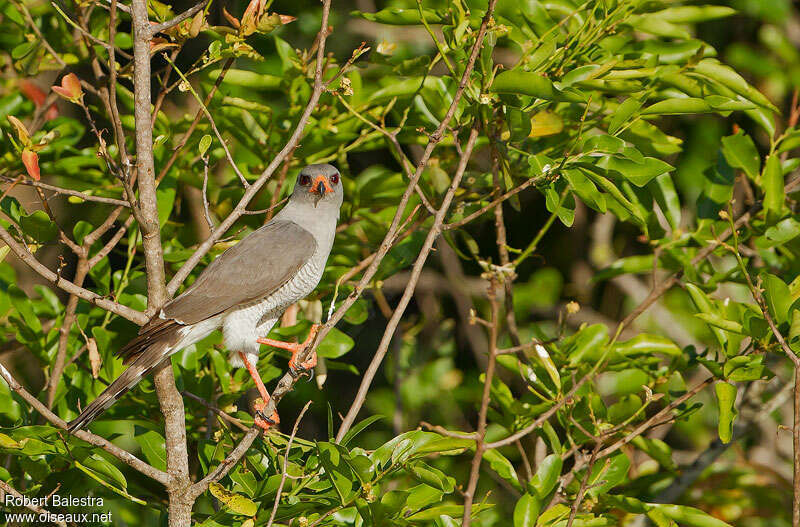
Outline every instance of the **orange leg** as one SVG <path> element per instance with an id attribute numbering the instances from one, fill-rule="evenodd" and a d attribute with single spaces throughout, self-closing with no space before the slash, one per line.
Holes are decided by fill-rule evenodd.
<path id="1" fill-rule="evenodd" d="M 316 366 L 317 362 L 316 352 L 312 352 L 311 356 L 305 361 L 301 363 L 296 362 L 297 354 L 308 346 L 312 342 L 319 330 L 319 324 L 313 324 L 309 332 L 307 339 L 302 343 L 291 343 L 265 338 L 258 338 L 257 342 L 263 344 L 290 351 L 292 355 L 289 362 L 289 366 L 293 373 L 297 375 L 310 370 Z"/>
<path id="2" fill-rule="evenodd" d="M 277 411 L 274 411 L 271 417 L 268 417 L 262 412 L 270 400 L 270 397 L 254 365 L 250 363 L 246 356 L 243 352 L 238 352 L 244 364 L 254 381 L 261 397 L 260 401 L 256 402 L 254 406 L 255 410 L 254 423 L 265 431 L 272 425 L 279 423 L 280 421 Z"/>

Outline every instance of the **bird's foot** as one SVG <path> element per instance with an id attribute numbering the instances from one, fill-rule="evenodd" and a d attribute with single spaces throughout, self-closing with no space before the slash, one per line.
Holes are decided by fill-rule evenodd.
<path id="1" fill-rule="evenodd" d="M 257 342 L 263 344 L 290 351 L 292 355 L 289 361 L 289 367 L 294 378 L 308 372 L 311 377 L 313 370 L 317 363 L 317 359 L 316 352 L 312 352 L 310 356 L 305 361 L 301 362 L 297 362 L 297 355 L 310 345 L 319 331 L 320 325 L 314 323 L 310 329 L 309 334 L 305 341 L 301 343 L 291 343 L 265 338 L 258 338 Z"/>
<path id="2" fill-rule="evenodd" d="M 271 427 L 281 422 L 277 411 L 273 411 L 272 415 L 269 417 L 263 412 L 267 405 L 267 403 L 262 399 L 258 399 L 254 405 L 255 412 L 254 419 L 254 424 L 266 432 Z"/>
<path id="3" fill-rule="evenodd" d="M 308 372 L 309 376 L 309 381 L 313 376 L 313 369 L 317 364 L 317 355 L 315 351 L 312 351 L 310 356 L 305 361 L 298 363 L 296 359 L 299 352 L 293 352 L 289 362 L 289 367 L 291 372 L 294 377 L 297 377 Z"/>

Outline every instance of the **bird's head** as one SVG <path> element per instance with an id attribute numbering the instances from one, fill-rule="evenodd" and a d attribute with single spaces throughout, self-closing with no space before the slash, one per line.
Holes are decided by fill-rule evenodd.
<path id="1" fill-rule="evenodd" d="M 343 200 L 343 193 L 341 177 L 338 169 L 329 164 L 313 164 L 303 168 L 298 175 L 292 196 L 292 200 L 309 200 L 315 207 L 322 206 L 334 206 L 338 209 Z"/>

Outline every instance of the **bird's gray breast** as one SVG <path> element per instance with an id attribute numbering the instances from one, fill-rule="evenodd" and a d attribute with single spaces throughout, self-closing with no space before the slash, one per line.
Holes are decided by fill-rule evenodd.
<path id="1" fill-rule="evenodd" d="M 259 324 L 266 318 L 280 315 L 286 308 L 309 295 L 317 286 L 324 271 L 327 254 L 321 254 L 319 250 L 306 264 L 301 267 L 293 277 L 260 303 L 261 313 Z"/>

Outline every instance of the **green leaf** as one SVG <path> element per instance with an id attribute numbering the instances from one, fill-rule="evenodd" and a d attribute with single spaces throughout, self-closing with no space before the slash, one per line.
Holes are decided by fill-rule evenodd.
<path id="1" fill-rule="evenodd" d="M 535 474 L 528 484 L 528 492 L 535 495 L 543 501 L 555 488 L 560 478 L 563 463 L 561 456 L 557 454 L 550 454 L 540 463 Z"/>
<path id="2" fill-rule="evenodd" d="M 347 446 L 347 444 L 361 432 L 373 423 L 385 418 L 381 415 L 373 415 L 361 421 L 353 426 L 342 439 L 342 440 L 339 444 L 342 446 Z"/>
<path id="3" fill-rule="evenodd" d="M 159 223 L 163 228 L 172 213 L 176 195 L 176 189 L 172 180 L 169 184 L 166 180 L 158 188 L 156 192 L 157 196 L 157 203 L 158 209 Z"/>
<path id="4" fill-rule="evenodd" d="M 584 102 L 584 96 L 572 89 L 562 91 L 555 87 L 552 81 L 544 75 L 519 69 L 502 71 L 495 78 L 489 90 L 495 93 L 513 93 L 535 97 L 540 99 L 576 102 Z"/>
<path id="5" fill-rule="evenodd" d="M 212 137 L 208 134 L 204 134 L 200 140 L 198 146 L 199 152 L 201 157 L 205 156 L 205 155 L 209 148 L 212 142 Z"/>
<path id="6" fill-rule="evenodd" d="M 612 456 L 608 462 L 602 464 L 597 462 L 593 467 L 589 480 L 590 489 L 586 491 L 588 496 L 596 497 L 609 491 L 626 480 L 630 465 L 630 460 L 623 452 Z"/>
<path id="7" fill-rule="evenodd" d="M 670 174 L 661 174 L 655 178 L 654 182 L 648 186 L 653 196 L 667 220 L 670 226 L 674 230 L 680 229 L 681 224 L 681 216 L 682 216 L 680 199 L 674 185 L 672 178 Z"/>
<path id="8" fill-rule="evenodd" d="M 745 79 L 729 66 L 722 64 L 718 61 L 711 58 L 701 60 L 693 70 L 717 82 L 758 105 L 778 113 L 778 109 L 762 94 L 757 90 L 748 84 Z"/>
<path id="9" fill-rule="evenodd" d="M 141 448 L 148 462 L 156 468 L 163 471 L 166 471 L 166 461 L 165 440 L 157 431 L 149 430 L 145 432 L 134 436 L 134 438 Z"/>
<path id="10" fill-rule="evenodd" d="M 642 103 L 641 101 L 633 97 L 629 97 L 618 106 L 611 116 L 608 127 L 608 133 L 613 135 L 617 133 L 624 124 L 626 124 L 629 119 L 641 109 Z"/>
<path id="11" fill-rule="evenodd" d="M 522 486 L 519 481 L 515 470 L 511 462 L 496 449 L 486 450 L 484 454 L 484 459 L 488 462 L 491 469 L 497 473 L 502 478 L 511 484 L 516 489 L 520 491 L 522 490 Z"/>
<path id="12" fill-rule="evenodd" d="M 737 134 L 721 138 L 722 146 L 722 152 L 726 160 L 730 166 L 743 170 L 748 177 L 754 182 L 758 177 L 760 172 L 760 157 L 754 143 L 750 137 L 741 130 Z"/>
<path id="13" fill-rule="evenodd" d="M 94 228 L 91 223 L 81 220 L 74 225 L 73 230 L 73 239 L 78 245 L 82 245 L 84 240 L 85 236 L 92 232 Z"/>
<path id="14" fill-rule="evenodd" d="M 676 98 L 666 99 L 655 103 L 647 107 L 642 110 L 642 115 L 671 115 L 690 114 L 709 113 L 715 111 L 708 102 L 702 99 L 688 97 L 690 98 Z"/>
<path id="15" fill-rule="evenodd" d="M 729 524 L 710 515 L 702 510 L 692 507 L 676 505 L 648 504 L 669 518 L 678 522 L 681 526 L 694 527 L 734 527 Z"/>
<path id="16" fill-rule="evenodd" d="M 726 380 L 737 382 L 758 380 L 772 375 L 764 363 L 764 354 L 754 354 L 750 355 L 735 356 L 727 360 L 723 368 L 723 374 Z"/>
<path id="17" fill-rule="evenodd" d="M 415 480 L 448 494 L 453 492 L 455 488 L 455 479 L 445 474 L 440 470 L 421 461 L 415 461 L 407 465 L 406 468 Z"/>
<path id="18" fill-rule="evenodd" d="M 694 316 L 709 325 L 729 332 L 740 334 L 744 334 L 743 326 L 737 322 L 725 318 L 717 314 L 711 313 L 695 313 Z"/>
<path id="19" fill-rule="evenodd" d="M 526 493 L 520 497 L 515 506 L 513 513 L 513 527 L 534 527 L 539 516 L 543 504 L 539 497 Z"/>
<path id="20" fill-rule="evenodd" d="M 673 166 L 653 157 L 644 157 L 644 163 L 638 163 L 629 159 L 620 158 L 615 156 L 607 156 L 596 163 L 599 167 L 618 172 L 626 179 L 638 187 L 642 187 L 649 183 L 654 177 L 676 170 Z"/>
<path id="21" fill-rule="evenodd" d="M 737 391 L 735 386 L 726 382 L 720 381 L 715 384 L 715 389 L 718 405 L 718 434 L 720 439 L 723 443 L 727 443 L 731 441 L 733 432 L 733 424 L 738 414 L 734 406 Z"/>
<path id="22" fill-rule="evenodd" d="M 658 353 L 671 357 L 680 357 L 682 353 L 682 349 L 671 340 L 664 336 L 642 333 L 633 338 L 615 345 L 614 351 L 628 357 L 638 357 L 643 355 L 647 356 Z"/>
<path id="23" fill-rule="evenodd" d="M 256 73 L 251 71 L 234 69 L 229 69 L 223 80 L 223 83 L 232 85 L 260 90 L 274 90 L 280 88 L 283 81 L 282 77 L 274 75 Z M 217 79 L 222 70 L 216 69 L 208 72 L 209 78 Z"/>
<path id="24" fill-rule="evenodd" d="M 626 22 L 636 29 L 643 32 L 658 36 L 665 37 L 683 39 L 687 39 L 691 38 L 691 34 L 685 29 L 677 25 L 671 23 L 664 19 L 649 14 L 633 15 L 629 17 Z"/>
<path id="25" fill-rule="evenodd" d="M 672 458 L 672 451 L 669 445 L 659 439 L 642 436 L 637 436 L 632 440 L 632 444 L 644 452 L 660 464 L 664 469 L 671 471 L 677 470 L 677 465 Z"/>
<path id="26" fill-rule="evenodd" d="M 594 324 L 583 329 L 576 334 L 574 342 L 569 353 L 569 364 L 574 367 L 583 362 L 591 362 L 599 357 L 601 352 L 601 348 L 608 342 L 608 328 L 602 324 Z"/>
<path id="27" fill-rule="evenodd" d="M 324 442 L 319 442 L 316 444 L 320 462 L 325 470 L 325 475 L 331 483 L 339 497 L 342 504 L 346 504 L 359 493 L 360 489 L 359 481 L 355 473 L 347 460 L 349 456 L 348 451 L 343 447 L 334 443 Z"/>
<path id="28" fill-rule="evenodd" d="M 702 22 L 715 19 L 728 17 L 736 14 L 736 10 L 725 6 L 703 5 L 705 6 L 679 6 L 667 8 L 650 14 L 647 16 L 658 17 L 671 23 L 680 24 L 685 24 Z"/>
<path id="29" fill-rule="evenodd" d="M 527 138 L 531 132 L 531 117 L 520 109 L 511 107 L 507 110 L 507 122 L 510 134 L 510 140 L 513 142 L 518 142 Z"/>
<path id="30" fill-rule="evenodd" d="M 781 245 L 797 237 L 800 233 L 800 222 L 791 217 L 788 217 L 766 229 L 765 236 L 772 246 Z"/>
<path id="31" fill-rule="evenodd" d="M 702 313 L 722 318 L 720 314 L 716 309 L 711 301 L 705 293 L 697 286 L 688 282 L 685 287 L 697 309 Z M 727 336 L 723 330 L 714 326 L 710 326 L 711 331 L 715 336 L 722 347 L 724 347 L 727 342 Z"/>
<path id="32" fill-rule="evenodd" d="M 344 355 L 353 348 L 354 344 L 353 339 L 343 332 L 333 327 L 323 341 L 318 345 L 317 352 L 319 356 L 333 359 L 338 358 Z"/>
<path id="33" fill-rule="evenodd" d="M 42 210 L 38 210 L 28 215 L 22 215 L 19 220 L 21 227 L 25 233 L 30 236 L 38 242 L 45 243 L 52 241 L 58 236 L 58 228 L 51 220 L 47 213 Z"/>
<path id="34" fill-rule="evenodd" d="M 230 492 L 219 483 L 213 482 L 209 484 L 209 492 L 226 506 L 234 513 L 247 516 L 254 516 L 258 510 L 258 505 L 247 497 L 239 494 Z"/>
<path id="35" fill-rule="evenodd" d="M 441 505 L 422 510 L 403 518 L 410 522 L 418 522 L 433 521 L 442 515 L 446 515 L 454 517 L 462 517 L 464 510 L 463 505 Z M 493 506 L 489 503 L 475 503 L 472 508 L 472 517 Z"/>
<path id="36" fill-rule="evenodd" d="M 791 349 L 797 353 L 800 351 L 800 309 L 795 308 L 791 312 L 791 321 L 788 340 L 788 343 Z"/>
<path id="37" fill-rule="evenodd" d="M 20 315 L 25 323 L 34 333 L 39 334 L 42 330 L 42 325 L 34 311 L 32 302 L 20 288 L 13 284 L 8 287 L 8 294 L 16 314 Z"/>
<path id="38" fill-rule="evenodd" d="M 640 398 L 632 393 L 629 393 L 619 398 L 617 402 L 608 407 L 607 414 L 607 418 L 609 422 L 616 425 L 621 423 L 632 417 L 636 412 L 640 410 L 643 404 Z M 642 385 L 635 383 L 642 379 L 638 379 L 622 391 L 631 392 L 639 391 Z"/>
<path id="39" fill-rule="evenodd" d="M 102 478 L 96 471 L 84 465 L 77 460 L 73 462 L 77 468 L 108 489 L 117 494 L 126 498 L 131 501 L 140 505 L 146 505 L 146 502 L 129 494 L 125 489 L 121 489 Z"/>
<path id="40" fill-rule="evenodd" d="M 370 21 L 388 25 L 421 25 L 424 15 L 424 20 L 429 24 L 440 24 L 444 22 L 443 16 L 430 9 L 422 9 L 422 16 L 419 9 L 408 9 L 389 7 L 381 10 L 375 13 L 370 13 L 358 11 L 350 11 L 351 16 L 363 18 Z"/>
<path id="41" fill-rule="evenodd" d="M 780 325 L 788 321 L 789 311 L 793 301 L 789 288 L 783 280 L 777 276 L 767 273 L 762 273 L 762 279 L 764 290 L 764 294 L 769 313 L 776 324 Z"/>
<path id="42" fill-rule="evenodd" d="M 767 219 L 768 224 L 773 225 L 781 218 L 784 205 L 785 196 L 784 185 L 784 179 L 778 154 L 772 154 L 767 159 L 762 176 L 762 183 L 764 191 L 764 197 L 763 204 Z"/>

